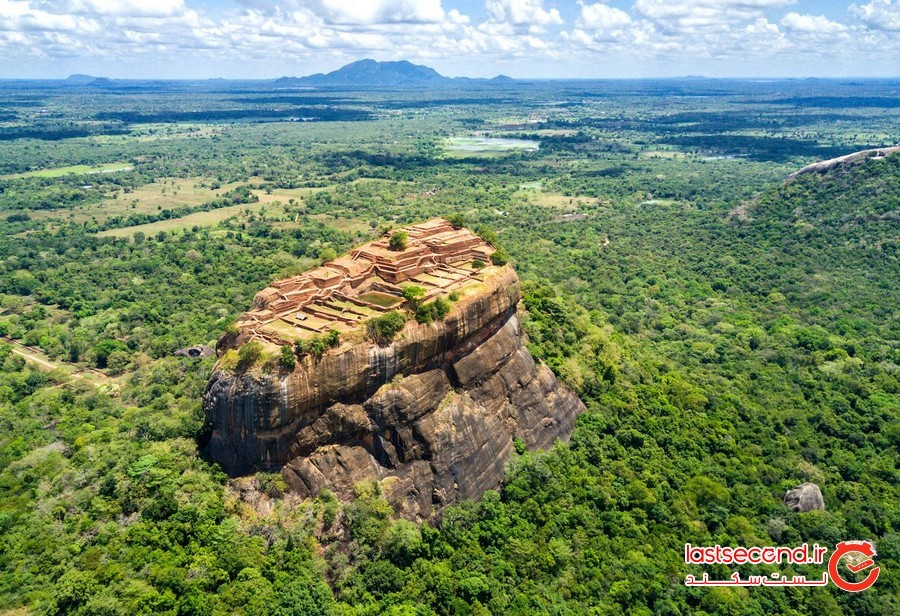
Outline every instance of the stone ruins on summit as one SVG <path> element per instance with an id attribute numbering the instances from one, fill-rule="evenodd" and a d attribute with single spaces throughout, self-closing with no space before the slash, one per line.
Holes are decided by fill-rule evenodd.
<path id="1" fill-rule="evenodd" d="M 425 289 L 424 301 L 454 291 L 469 283 L 482 280 L 483 272 L 472 264 L 479 259 L 488 265 L 494 250 L 492 246 L 466 228 L 456 228 L 441 217 L 402 228 L 408 235 L 406 249 L 394 250 L 389 247 L 389 235 L 356 248 L 349 253 L 303 274 L 276 281 L 255 296 L 252 309 L 241 317 L 236 326 L 249 338 L 275 344 L 287 344 L 294 340 L 308 338 L 332 329 L 342 332 L 352 330 L 366 320 L 400 306 L 404 301 L 402 294 L 404 285 L 414 284 Z"/>

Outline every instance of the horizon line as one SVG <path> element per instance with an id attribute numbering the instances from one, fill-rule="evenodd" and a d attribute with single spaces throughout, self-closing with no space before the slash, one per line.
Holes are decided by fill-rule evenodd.
<path id="1" fill-rule="evenodd" d="M 858 75 L 820 76 L 795 76 L 791 77 L 779 76 L 718 76 L 712 77 L 701 75 L 610 77 L 533 77 L 527 78 L 513 77 L 503 74 L 498 74 L 493 77 L 441 76 L 448 80 L 490 81 L 502 76 L 508 81 L 524 82 L 606 81 L 676 80 L 706 80 L 757 81 L 761 80 L 772 81 L 845 80 L 887 81 L 900 80 L 900 74 L 893 76 L 864 76 Z M 119 82 L 143 82 L 147 81 L 178 82 L 229 81 L 242 82 L 269 82 L 281 79 L 304 79 L 313 75 L 296 76 L 292 75 L 283 75 L 275 77 L 111 77 L 82 73 L 73 73 L 65 77 L 0 77 L 0 82 L 64 82 L 74 77 L 88 77 L 94 80 L 105 80 Z M 345 87 L 343 86 L 314 86 L 318 87 Z M 90 85 L 89 81 L 78 85 Z M 389 86 L 367 86 L 371 87 L 391 87 Z"/>

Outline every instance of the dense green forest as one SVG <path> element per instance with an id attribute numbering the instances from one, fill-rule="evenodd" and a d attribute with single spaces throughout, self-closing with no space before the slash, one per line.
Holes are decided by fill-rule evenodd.
<path id="1" fill-rule="evenodd" d="M 34 614 L 895 614 L 900 612 L 900 456 L 900 289 L 899 278 L 900 154 L 787 180 L 788 173 L 817 158 L 888 144 L 900 124 L 894 99 L 877 96 L 881 84 L 726 82 L 524 85 L 498 91 L 270 93 L 257 91 L 97 93 L 89 106 L 78 91 L 30 86 L 0 96 L 0 379 L 0 613 Z M 202 455 L 207 431 L 199 401 L 215 359 L 174 357 L 175 349 L 218 339 L 268 282 L 327 260 L 388 227 L 451 213 L 494 231 L 524 283 L 523 321 L 531 352 L 577 392 L 587 406 L 570 441 L 545 452 L 517 452 L 501 490 L 444 511 L 439 523 L 418 525 L 397 519 L 375 485 L 359 484 L 357 500 L 343 504 L 327 493 L 302 502 L 272 473 L 231 480 Z M 828 545 L 847 539 L 873 539 L 882 571 L 876 586 L 860 594 L 813 588 L 686 588 L 683 545 Z M 785 491 L 807 480 L 821 486 L 827 510 L 795 514 L 782 501 Z M 538 139 L 538 151 L 459 147 L 448 138 Z M 822 568 L 800 566 L 783 571 L 818 576 Z M 710 575 L 727 577 L 730 567 L 709 567 Z M 316 121 L 283 121 L 302 111 Z"/>

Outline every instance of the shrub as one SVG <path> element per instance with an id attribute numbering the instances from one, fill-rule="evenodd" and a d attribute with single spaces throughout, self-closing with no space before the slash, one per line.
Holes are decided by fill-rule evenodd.
<path id="1" fill-rule="evenodd" d="M 509 258 L 506 252 L 502 249 L 497 249 L 490 257 L 492 264 L 499 267 L 504 265 L 508 262 Z"/>
<path id="2" fill-rule="evenodd" d="M 454 228 L 461 228 L 466 226 L 466 219 L 462 214 L 458 213 L 454 213 L 447 216 L 446 219 Z"/>
<path id="3" fill-rule="evenodd" d="M 474 259 L 471 264 L 472 268 L 478 270 L 482 269 L 486 266 L 485 262 L 479 259 Z"/>
<path id="4" fill-rule="evenodd" d="M 389 249 L 400 251 L 405 250 L 408 244 L 408 233 L 404 231 L 396 231 L 391 236 L 389 240 Z"/>
<path id="5" fill-rule="evenodd" d="M 280 498 L 290 488 L 280 473 L 274 472 L 258 472 L 256 475 L 257 488 L 262 492 L 266 494 L 271 498 Z"/>
<path id="6" fill-rule="evenodd" d="M 109 371 L 113 375 L 122 375 L 127 369 L 131 362 L 131 356 L 129 352 L 122 350 L 115 350 L 109 354 L 106 360 L 106 365 Z"/>
<path id="7" fill-rule="evenodd" d="M 436 320 L 442 320 L 449 313 L 451 306 L 449 302 L 443 298 L 438 298 L 431 302 L 420 305 L 416 311 L 416 321 L 422 324 L 429 323 Z"/>
<path id="8" fill-rule="evenodd" d="M 296 340 L 295 345 L 296 353 L 300 356 L 311 355 L 317 359 L 324 355 L 325 351 L 338 345 L 340 336 L 338 331 L 333 329 L 322 335 L 315 336 L 307 340 Z"/>
<path id="9" fill-rule="evenodd" d="M 282 345 L 281 350 L 280 361 L 281 367 L 287 370 L 293 370 L 296 364 L 294 352 L 293 348 L 289 345 Z"/>
<path id="10" fill-rule="evenodd" d="M 254 365 L 260 358 L 262 354 L 263 348 L 261 343 L 257 341 L 251 341 L 244 344 L 238 351 L 238 359 L 237 366 L 238 370 L 245 371 Z"/>
<path id="11" fill-rule="evenodd" d="M 331 329 L 324 335 L 324 339 L 326 343 L 329 348 L 333 348 L 338 346 L 340 335 L 337 330 Z"/>
<path id="12" fill-rule="evenodd" d="M 433 303 L 436 319 L 444 319 L 449 313 L 451 308 L 451 304 L 448 300 L 438 297 Z"/>
<path id="13" fill-rule="evenodd" d="M 490 228 L 485 225 L 480 225 L 475 229 L 475 233 L 484 240 L 495 247 L 497 247 L 498 243 L 498 237 L 494 231 Z"/>
<path id="14" fill-rule="evenodd" d="M 401 313 L 397 311 L 392 311 L 380 316 L 369 320 L 366 326 L 368 335 L 374 340 L 379 343 L 387 343 L 393 340 L 397 333 L 401 331 L 405 325 L 406 317 Z"/>
<path id="15" fill-rule="evenodd" d="M 402 292 L 403 297 L 408 301 L 412 309 L 415 310 L 425 295 L 426 289 L 417 285 L 407 285 L 403 287 Z"/>

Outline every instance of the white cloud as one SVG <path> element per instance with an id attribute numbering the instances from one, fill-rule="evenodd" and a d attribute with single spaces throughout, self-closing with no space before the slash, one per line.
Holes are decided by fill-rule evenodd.
<path id="1" fill-rule="evenodd" d="M 69 10 L 75 13 L 128 17 L 168 17 L 178 15 L 185 11 L 184 0 L 72 0 Z"/>
<path id="2" fill-rule="evenodd" d="M 851 12 L 873 29 L 894 32 L 900 31 L 900 0 L 873 0 L 867 4 L 861 5 L 853 5 L 849 8 Z"/>
<path id="3" fill-rule="evenodd" d="M 821 16 L 778 10 L 793 4 L 793 0 L 599 0 L 578 0 L 571 27 L 562 29 L 561 0 L 485 0 L 485 18 L 464 14 L 461 0 L 235 0 L 226 6 L 205 0 L 0 0 L 0 76 L 25 73 L 39 61 L 50 67 L 71 66 L 85 72 L 90 62 L 108 74 L 122 66 L 123 59 L 152 75 L 160 66 L 173 75 L 244 71 L 241 75 L 307 74 L 364 57 L 424 62 L 451 74 L 483 74 L 500 71 L 527 77 L 540 65 L 545 76 L 626 74 L 628 67 L 663 73 L 667 70 L 704 72 L 702 66 L 719 66 L 719 73 L 746 71 L 747 66 L 763 67 L 758 74 L 790 72 L 801 74 L 813 63 L 827 67 L 830 58 L 843 66 L 869 67 L 861 55 L 854 65 L 829 41 L 853 39 L 862 46 L 882 50 L 878 73 L 900 70 L 896 58 L 900 58 L 900 0 L 855 0 L 846 24 Z M 555 62 L 569 63 L 569 73 L 556 72 Z"/>
<path id="4" fill-rule="evenodd" d="M 19 32 L 77 32 L 90 33 L 99 30 L 99 25 L 94 20 L 62 13 L 55 13 L 33 8 L 28 1 L 0 0 L 0 31 Z"/>
<path id="5" fill-rule="evenodd" d="M 322 11 L 315 11 L 322 14 L 330 24 L 354 24 L 359 25 L 385 23 L 431 23 L 444 21 L 445 13 L 440 0 L 319 0 L 318 4 Z"/>
<path id="6" fill-rule="evenodd" d="M 554 8 L 548 10 L 543 7 L 543 0 L 487 0 L 485 6 L 490 17 L 495 22 L 511 24 L 515 26 L 545 26 L 562 24 L 563 20 L 558 10 Z"/>
<path id="7" fill-rule="evenodd" d="M 701 29 L 721 29 L 737 23 L 747 22 L 765 16 L 765 10 L 794 4 L 795 0 L 636 0 L 633 8 L 637 13 L 654 21 L 664 30 L 675 31 L 691 31 Z"/>
<path id="8" fill-rule="evenodd" d="M 849 29 L 846 25 L 832 21 L 823 16 L 803 15 L 793 12 L 789 12 L 780 22 L 786 29 L 797 32 L 813 34 L 832 34 L 845 32 Z"/>
<path id="9" fill-rule="evenodd" d="M 468 16 L 461 13 L 455 9 L 451 9 L 447 14 L 448 21 L 453 24 L 465 24 L 470 22 L 470 18 Z"/>
<path id="10" fill-rule="evenodd" d="M 578 28 L 609 31 L 622 28 L 633 22 L 629 14 L 617 8 L 611 7 L 601 3 L 591 4 L 582 4 L 579 18 L 576 24 Z"/>

